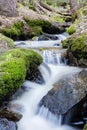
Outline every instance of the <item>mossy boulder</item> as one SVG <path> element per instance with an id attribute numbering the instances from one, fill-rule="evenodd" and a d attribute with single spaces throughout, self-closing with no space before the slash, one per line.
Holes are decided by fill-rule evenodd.
<path id="1" fill-rule="evenodd" d="M 83 129 L 83 130 L 87 130 L 87 124 L 86 124 Z"/>
<path id="2" fill-rule="evenodd" d="M 2 53 L 10 49 L 15 48 L 13 40 L 5 36 L 0 33 L 0 53 Z"/>
<path id="3" fill-rule="evenodd" d="M 7 27 L 7 28 L 0 29 L 0 32 L 9 37 L 16 36 L 17 36 L 21 35 L 23 30 L 22 31 L 23 26 L 23 22 L 17 21 L 19 22 L 14 23 L 11 27 Z"/>
<path id="4" fill-rule="evenodd" d="M 41 19 L 29 19 L 29 17 L 25 17 L 25 20 L 27 23 L 32 29 L 34 33 L 35 33 L 34 29 L 35 31 L 35 27 L 38 32 L 39 35 L 42 31 L 43 31 L 47 32 L 45 31 L 48 30 L 51 28 L 52 24 L 48 21 Z"/>
<path id="5" fill-rule="evenodd" d="M 24 82 L 26 75 L 26 73 L 30 73 L 32 69 L 33 71 L 33 72 L 37 69 L 38 65 L 40 65 L 42 62 L 42 57 L 36 52 L 31 50 L 25 49 L 13 49 L 11 50 L 10 50 L 5 53 L 1 56 L 0 57 L 0 103 L 4 100 L 8 99 L 22 84 Z"/>
<path id="6" fill-rule="evenodd" d="M 64 46 L 67 45 L 68 45 L 68 51 L 67 56 L 68 60 L 68 64 L 77 66 L 86 67 L 87 67 L 87 34 L 85 33 L 81 33 L 83 34 L 77 35 L 76 34 L 71 37 L 66 40 L 68 41 L 65 41 Z M 66 43 L 68 44 L 65 44 Z"/>
<path id="7" fill-rule="evenodd" d="M 0 32 L 6 36 L 11 38 L 15 40 L 19 40 L 20 39 L 24 40 L 29 38 L 33 38 L 32 37 L 40 35 L 42 32 L 43 28 L 47 28 L 49 26 L 50 28 L 50 23 L 43 20 L 31 20 L 28 18 L 24 19 L 26 20 L 19 21 L 21 20 L 18 21 L 13 23 L 12 25 L 8 26 L 8 25 L 3 28 L 4 27 L 0 28 Z"/>

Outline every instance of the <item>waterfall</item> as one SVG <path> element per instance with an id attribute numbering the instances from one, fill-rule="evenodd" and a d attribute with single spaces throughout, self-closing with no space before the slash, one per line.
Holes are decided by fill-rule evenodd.
<path id="1" fill-rule="evenodd" d="M 42 55 L 44 62 L 48 63 L 49 64 L 54 64 L 61 65 L 65 64 L 62 57 L 61 58 L 61 53 L 56 53 L 55 51 L 49 50 L 44 50 L 43 52 L 42 50 Z"/>
<path id="2" fill-rule="evenodd" d="M 71 67 L 67 66 L 61 56 L 61 53 L 56 53 L 55 51 L 51 50 L 45 50 L 41 52 L 41 54 L 44 60 L 44 63 L 38 67 L 43 77 L 45 82 L 44 84 L 40 84 L 33 82 L 32 82 L 28 80 L 23 83 L 23 87 L 25 88 L 23 93 L 19 96 L 15 97 L 14 100 L 11 101 L 11 103 L 14 107 L 15 105 L 20 106 L 13 109 L 13 110 L 18 112 L 22 114 L 23 116 L 23 118 L 17 123 L 18 127 L 18 130 L 75 130 L 75 129 L 69 126 L 63 125 L 61 125 L 61 114 L 59 117 L 56 115 L 55 115 L 48 110 L 48 108 L 43 107 L 45 106 L 40 107 L 39 104 L 41 100 L 48 92 L 50 90 L 53 88 L 53 84 L 65 75 L 71 73 L 75 72 L 74 73 L 79 71 L 79 68 Z"/>

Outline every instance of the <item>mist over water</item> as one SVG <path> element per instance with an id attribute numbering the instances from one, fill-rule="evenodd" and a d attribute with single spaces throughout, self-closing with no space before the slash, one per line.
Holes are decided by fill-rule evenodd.
<path id="1" fill-rule="evenodd" d="M 23 83 L 23 85 L 25 89 L 22 95 L 14 99 L 14 100 L 10 103 L 14 105 L 15 104 L 19 105 L 21 108 L 22 109 L 15 108 L 14 111 L 16 111 L 22 114 L 23 116 L 23 118 L 17 123 L 18 127 L 18 130 L 76 130 L 76 129 L 65 125 L 61 125 L 61 115 L 59 115 L 59 117 L 53 114 L 46 108 L 44 106 L 40 107 L 39 108 L 39 104 L 41 100 L 48 92 L 50 90 L 53 88 L 53 84 L 64 76 L 66 76 L 66 74 L 75 73 L 81 70 L 79 68 L 71 67 L 67 66 L 64 61 L 64 60 L 61 59 L 61 54 L 59 53 L 55 53 L 54 51 L 48 50 L 44 50 L 41 54 L 43 57 L 44 63 L 41 65 L 40 65 L 39 69 L 43 77 L 45 82 L 44 84 L 40 84 L 33 82 L 32 82 L 28 80 Z"/>

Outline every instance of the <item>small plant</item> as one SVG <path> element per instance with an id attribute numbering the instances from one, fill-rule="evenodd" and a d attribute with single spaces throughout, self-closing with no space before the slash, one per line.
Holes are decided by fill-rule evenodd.
<path id="1" fill-rule="evenodd" d="M 71 34 L 70 35 L 76 32 L 76 30 L 72 24 L 67 30 L 67 33 Z"/>

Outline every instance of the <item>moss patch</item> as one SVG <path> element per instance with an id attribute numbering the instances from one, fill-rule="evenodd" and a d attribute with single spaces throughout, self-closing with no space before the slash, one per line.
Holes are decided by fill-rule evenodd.
<path id="1" fill-rule="evenodd" d="M 86 34 L 82 34 L 76 38 L 73 38 L 70 44 L 70 48 L 75 57 L 79 58 L 77 59 L 85 58 L 86 60 L 87 56 L 87 35 Z"/>
<path id="2" fill-rule="evenodd" d="M 25 20 L 32 29 L 33 31 L 36 27 L 38 32 L 38 28 L 40 30 L 39 33 L 40 34 L 43 30 L 47 30 L 51 27 L 51 23 L 47 21 L 40 19 L 31 20 L 27 17 L 26 16 Z"/>
<path id="3" fill-rule="evenodd" d="M 78 15 L 82 16 L 86 16 L 87 14 L 87 6 L 86 6 L 82 7 L 82 8 L 78 10 Z"/>
<path id="4" fill-rule="evenodd" d="M 21 35 L 23 30 L 22 31 L 23 26 L 23 22 L 16 22 L 18 23 L 14 23 L 13 26 L 1 29 L 0 28 L 0 32 L 9 37 L 17 36 Z"/>
<path id="5" fill-rule="evenodd" d="M 66 40 L 62 41 L 62 47 L 64 48 L 68 48 L 68 43 L 69 45 L 68 40 L 67 38 Z"/>
<path id="6" fill-rule="evenodd" d="M 52 21 L 57 22 L 64 23 L 65 22 L 63 18 L 57 15 L 53 15 L 52 20 Z"/>
<path id="7" fill-rule="evenodd" d="M 67 29 L 67 33 L 71 34 L 70 35 L 76 32 L 76 29 L 73 24 Z"/>
<path id="8" fill-rule="evenodd" d="M 22 84 L 25 79 L 26 75 L 26 73 L 30 73 L 32 69 L 34 73 L 34 71 L 38 66 L 39 65 L 42 63 L 42 59 L 40 55 L 37 53 L 31 50 L 23 49 L 13 49 L 15 50 L 11 50 L 5 53 L 1 56 L 0 57 L 0 104 L 2 101 L 3 100 L 7 98 L 8 99 Z"/>

